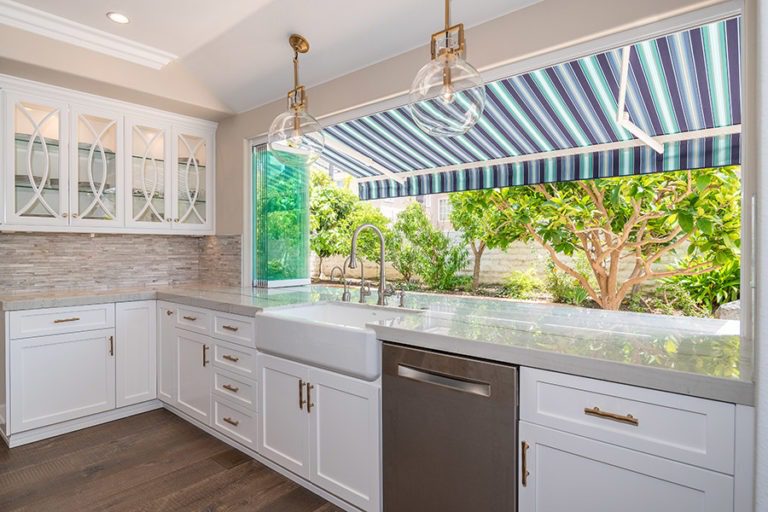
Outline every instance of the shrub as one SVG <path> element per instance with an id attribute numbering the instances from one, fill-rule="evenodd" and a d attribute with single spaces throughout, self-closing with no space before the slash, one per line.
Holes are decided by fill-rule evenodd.
<path id="1" fill-rule="evenodd" d="M 672 282 L 661 282 L 659 285 L 644 292 L 642 291 L 634 293 L 630 297 L 627 309 L 631 311 L 670 315 L 679 315 L 695 317 L 709 317 L 712 313 L 701 307 L 686 289 L 678 283 Z"/>
<path id="2" fill-rule="evenodd" d="M 537 278 L 533 270 L 525 271 L 512 271 L 504 280 L 503 286 L 504 290 L 504 295 L 510 298 L 521 299 L 530 299 L 534 292 L 541 290 L 543 288 L 543 284 L 541 280 Z"/>
<path id="3" fill-rule="evenodd" d="M 703 274 L 693 275 L 680 275 L 663 280 L 665 284 L 674 284 L 685 290 L 693 301 L 700 307 L 712 313 L 721 305 L 739 299 L 740 295 L 740 263 L 739 259 L 733 259 L 717 269 Z M 687 267 L 696 262 L 685 261 L 678 263 L 677 267 Z"/>
<path id="4" fill-rule="evenodd" d="M 579 306 L 583 305 L 589 297 L 588 293 L 580 284 L 577 280 L 557 268 L 551 260 L 547 262 L 548 273 L 545 284 L 545 289 L 552 297 L 553 302 L 568 304 Z M 576 263 L 577 268 L 586 265 L 586 262 L 578 261 Z"/>

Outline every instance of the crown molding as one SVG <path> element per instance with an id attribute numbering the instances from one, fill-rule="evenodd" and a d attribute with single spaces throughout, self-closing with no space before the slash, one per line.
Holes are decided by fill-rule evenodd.
<path id="1" fill-rule="evenodd" d="M 11 0 L 0 0 L 0 23 L 34 33 L 46 37 L 85 48 L 155 69 L 160 69 L 178 57 L 174 54 L 115 35 L 44 11 L 27 6 Z"/>

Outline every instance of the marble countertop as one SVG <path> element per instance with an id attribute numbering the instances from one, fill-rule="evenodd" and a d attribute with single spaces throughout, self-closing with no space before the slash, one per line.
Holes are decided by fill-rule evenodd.
<path id="1" fill-rule="evenodd" d="M 411 346 L 578 375 L 723 401 L 749 405 L 754 404 L 753 349 L 741 342 L 738 322 L 607 311 L 558 305 L 444 295 L 408 293 L 407 308 L 423 311 L 418 315 L 407 315 L 371 326 L 382 340 Z M 250 316 L 269 308 L 340 300 L 340 288 L 321 286 L 310 286 L 270 290 L 199 285 L 180 286 L 93 291 L 75 291 L 29 294 L 0 294 L 0 309 L 7 311 L 155 299 Z"/>

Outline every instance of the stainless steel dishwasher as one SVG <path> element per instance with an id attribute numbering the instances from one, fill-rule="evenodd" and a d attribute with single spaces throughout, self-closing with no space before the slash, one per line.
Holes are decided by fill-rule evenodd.
<path id="1" fill-rule="evenodd" d="M 517 449 L 518 373 L 516 367 L 421 350 L 385 343 L 383 347 L 383 503 L 385 512 L 513 512 L 517 510 Z"/>

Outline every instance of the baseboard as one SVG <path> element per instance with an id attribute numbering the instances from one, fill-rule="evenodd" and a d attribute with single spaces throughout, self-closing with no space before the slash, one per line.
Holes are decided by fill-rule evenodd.
<path id="1" fill-rule="evenodd" d="M 128 417 L 134 415 L 162 408 L 163 403 L 155 399 L 150 401 L 100 413 L 77 419 L 14 434 L 7 437 L 2 436 L 7 445 L 12 448 L 86 428 Z"/>
<path id="2" fill-rule="evenodd" d="M 163 407 L 170 412 L 199 428 L 214 437 L 249 456 L 273 470 L 318 495 L 342 509 L 348 512 L 361 512 L 360 509 L 331 494 L 317 486 L 277 464 L 265 458 L 257 452 L 242 445 L 207 425 L 204 424 L 172 406 L 164 403 Z"/>

